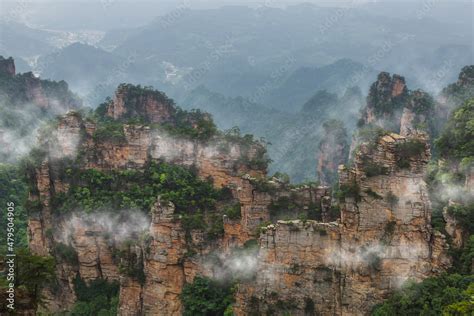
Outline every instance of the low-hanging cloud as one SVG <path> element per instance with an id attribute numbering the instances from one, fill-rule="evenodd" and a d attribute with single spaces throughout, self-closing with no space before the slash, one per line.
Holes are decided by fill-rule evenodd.
<path id="1" fill-rule="evenodd" d="M 148 231 L 150 224 L 150 219 L 142 212 L 138 210 L 126 210 L 118 212 L 111 210 L 109 211 L 100 211 L 88 213 L 82 212 L 77 212 L 73 213 L 63 221 L 61 228 L 57 235 L 59 241 L 67 244 L 74 240 L 74 237 L 79 230 L 99 233 L 104 236 L 108 236 L 115 242 L 120 243 L 137 237 Z"/>

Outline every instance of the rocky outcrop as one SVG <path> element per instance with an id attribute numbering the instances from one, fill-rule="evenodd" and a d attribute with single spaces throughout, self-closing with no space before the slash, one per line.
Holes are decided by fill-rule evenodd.
<path id="1" fill-rule="evenodd" d="M 296 221 L 280 221 L 275 225 L 271 225 L 263 229 L 259 242 L 261 247 L 258 257 L 258 264 L 254 280 L 239 285 L 234 312 L 238 315 L 281 315 L 285 314 L 298 315 L 334 315 L 340 313 L 340 292 L 341 282 L 336 254 L 340 247 L 340 231 L 337 223 L 320 223 L 313 221 Z"/>
<path id="2" fill-rule="evenodd" d="M 187 246 L 185 232 L 180 222 L 175 220 L 174 214 L 175 208 L 171 203 L 162 204 L 159 200 L 152 211 L 152 220 L 150 228 L 151 243 L 149 247 L 150 251 L 145 262 L 144 271 L 147 278 L 142 290 L 143 304 L 143 310 L 145 314 L 154 315 L 162 314 L 173 315 L 180 315 L 182 311 L 181 303 L 179 298 L 182 288 L 186 281 L 185 270 L 183 259 L 187 251 Z"/>
<path id="3" fill-rule="evenodd" d="M 342 293 L 349 298 L 343 310 L 346 314 L 359 314 L 368 306 L 356 303 L 370 300 L 379 302 L 408 279 L 420 280 L 445 270 L 451 265 L 444 236 L 433 231 L 431 227 L 431 206 L 424 177 L 426 166 L 430 157 L 428 144 L 425 138 L 410 139 L 394 134 L 382 136 L 375 148 L 362 147 L 355 160 L 354 169 L 341 169 L 341 187 L 350 189 L 351 194 L 346 196 L 341 212 L 342 236 L 342 253 L 348 255 L 361 250 L 366 259 L 362 264 L 349 262 L 346 267 L 352 274 L 350 286 Z M 408 163 L 400 163 L 406 155 L 402 149 L 407 142 L 418 142 L 424 145 L 424 150 L 419 150 L 408 157 Z M 369 280 L 366 273 L 354 273 L 359 269 L 372 266 L 376 272 Z M 381 166 L 381 174 L 368 173 L 368 169 L 374 165 Z"/>
<path id="4" fill-rule="evenodd" d="M 123 122 L 111 126 L 113 134 L 98 122 L 72 112 L 64 116 L 42 142 L 47 157 L 30 173 L 33 188 L 29 200 L 40 206 L 29 218 L 30 249 L 34 253 L 58 255 L 57 275 L 60 291 L 44 291 L 49 312 L 67 311 L 75 301 L 73 281 L 79 275 L 86 283 L 97 278 L 120 281 L 119 315 L 180 315 L 183 311 L 180 295 L 185 284 L 191 282 L 198 275 L 213 277 L 220 274 L 225 260 L 233 255 L 234 249 L 241 248 L 249 241 L 258 240 L 259 252 L 253 255 L 257 266 L 248 268 L 255 278 L 239 283 L 234 311 L 238 315 L 246 315 L 252 312 L 275 314 L 363 315 L 368 313 L 372 306 L 385 298 L 408 279 L 420 280 L 443 271 L 450 266 L 444 236 L 431 230 L 431 207 L 423 178 L 430 155 L 427 139 L 422 133 L 407 133 L 406 137 L 394 133 L 386 134 L 372 144 L 362 144 L 355 155 L 353 168 L 339 168 L 340 190 L 339 201 L 332 201 L 329 187 L 309 185 L 293 186 L 277 178 L 265 179 L 266 170 L 249 164 L 261 151 L 260 144 L 246 145 L 217 136 L 204 141 L 187 137 L 177 137 L 160 128 L 160 123 L 169 123 L 173 109 L 156 116 L 146 92 L 140 94 L 134 106 L 129 106 L 125 96 L 119 96 L 103 110 Z M 222 216 L 224 233 L 211 240 L 201 229 L 185 229 L 182 219 L 173 204 L 158 197 L 150 212 L 149 223 L 141 234 L 133 235 L 126 244 L 118 237 L 105 234 L 105 223 L 84 215 L 68 217 L 55 212 L 55 198 L 70 188 L 63 165 L 72 160 L 82 169 L 115 170 L 142 169 L 151 161 L 161 161 L 194 168 L 201 179 L 212 178 L 215 188 L 227 188 L 241 212 L 234 217 Z M 389 99 L 404 95 L 405 88 L 401 78 L 390 78 L 389 85 L 383 75 L 379 87 Z M 77 262 L 69 262 L 57 254 L 60 243 L 70 247 L 77 255 Z M 129 122 L 128 114 L 140 116 L 139 122 Z M 333 214 L 338 205 L 341 212 L 340 217 Z M 220 262 L 209 263 L 217 254 Z M 116 256 L 117 252 L 124 252 L 127 256 Z M 406 118 L 407 124 L 413 124 L 413 119 Z"/>
<path id="5" fill-rule="evenodd" d="M 445 229 L 447 233 L 451 238 L 451 245 L 456 249 L 461 249 L 465 244 L 469 236 L 468 232 L 455 217 L 450 214 L 446 206 L 443 210 L 443 217 L 446 223 L 445 225 Z M 450 201 L 450 206 L 454 205 L 456 204 Z"/>
<path id="6" fill-rule="evenodd" d="M 367 105 L 364 109 L 362 119 L 365 124 L 375 124 L 381 126 L 385 126 L 390 125 L 391 120 L 400 118 L 402 108 L 408 95 L 408 89 L 407 89 L 404 77 L 395 74 L 391 77 L 389 73 L 381 72 L 378 76 L 377 81 L 371 85 L 367 99 Z"/>
<path id="7" fill-rule="evenodd" d="M 348 143 L 347 141 L 348 135 L 343 123 L 336 120 L 326 121 L 323 125 L 324 129 L 324 135 L 319 145 L 319 151 L 317 167 L 317 176 L 322 185 L 330 185 L 334 183 L 337 177 L 337 172 L 338 166 L 345 163 L 348 155 Z"/>
<path id="8" fill-rule="evenodd" d="M 47 108 L 49 105 L 48 99 L 45 96 L 42 87 L 40 79 L 30 72 L 30 73 L 25 74 L 25 81 L 26 95 L 28 100 L 33 103 L 42 108 Z"/>
<path id="9" fill-rule="evenodd" d="M 362 111 L 362 116 L 358 123 L 359 129 L 353 136 L 352 142 L 350 146 L 349 159 L 353 158 L 355 149 L 364 141 L 372 141 L 368 135 L 376 131 L 376 130 L 393 132 L 408 137 L 430 137 L 434 130 L 436 120 L 435 115 L 435 102 L 429 94 L 421 90 L 410 91 L 406 86 L 404 78 L 395 74 L 391 77 L 388 73 L 383 72 L 378 75 L 377 81 L 372 84 L 367 100 L 367 104 Z"/>
<path id="10" fill-rule="evenodd" d="M 69 308 L 74 301 L 73 282 L 77 274 L 87 283 L 96 278 L 120 281 L 120 315 L 133 315 L 138 313 L 180 315 L 182 308 L 179 298 L 183 285 L 199 274 L 212 276 L 214 272 L 208 269 L 207 257 L 212 251 L 230 255 L 234 247 L 242 247 L 248 240 L 258 238 L 258 228 L 261 224 L 281 215 L 271 213 L 269 205 L 282 199 L 291 199 L 298 202 L 299 210 L 288 215 L 295 216 L 304 215 L 312 206 L 321 209 L 323 214 L 328 214 L 329 188 L 308 186 L 292 187 L 275 179 L 271 181 L 264 180 L 265 170 L 249 168 L 245 163 L 257 154 L 257 148 L 243 151 L 239 144 L 225 142 L 218 139 L 206 143 L 184 138 L 172 137 L 165 132 L 143 125 L 123 125 L 123 138 L 118 140 L 98 137 L 96 123 L 84 119 L 77 113 L 69 113 L 58 122 L 57 128 L 48 134 L 43 145 L 48 152 L 48 157 L 32 176 L 36 184 L 37 191 L 30 199 L 41 202 L 41 210 L 36 217 L 30 219 L 30 247 L 34 253 L 45 254 L 53 253 L 56 246 L 61 243 L 73 248 L 78 258 L 77 266 L 61 261 L 57 268 L 62 293 L 68 293 L 68 300 L 63 300 L 61 305 L 53 304 L 60 299 L 51 293 L 47 295 L 50 310 L 57 311 Z M 136 253 L 136 260 L 143 265 L 144 283 L 120 271 L 120 266 L 127 263 L 118 261 L 113 255 L 121 247 L 119 241 L 104 234 L 107 229 L 97 222 L 88 223 L 74 218 L 58 216 L 52 205 L 52 197 L 67 190 L 69 185 L 62 175 L 61 163 L 75 158 L 82 168 L 103 170 L 135 168 L 143 168 L 149 161 L 162 161 L 195 168 L 202 179 L 212 178 L 215 186 L 230 188 L 233 196 L 240 203 L 241 213 L 239 219 L 224 218 L 224 235 L 217 241 L 209 242 L 201 231 L 192 231 L 190 236 L 186 236 L 172 205 L 157 203 L 151 212 L 151 223 L 146 242 L 140 241 L 127 252 Z"/>
<path id="11" fill-rule="evenodd" d="M 12 77 L 13 76 L 16 74 L 14 61 L 12 57 L 6 58 L 5 58 L 2 56 L 0 56 L 0 74 Z"/>
<path id="12" fill-rule="evenodd" d="M 31 72 L 19 74 L 15 74 L 15 66 L 13 58 L 6 59 L 0 56 L 0 76 L 4 76 L 4 80 L 0 81 L 0 94 L 5 102 L 11 108 L 15 107 L 20 110 L 35 110 L 30 106 L 34 105 L 42 110 L 34 113 L 40 121 L 45 118 L 49 119 L 56 116 L 65 114 L 67 111 L 79 108 L 83 104 L 69 89 L 67 83 L 63 81 L 58 82 L 49 80 L 43 80 L 36 76 Z M 28 124 L 39 124 L 33 120 Z M 33 128 L 31 125 L 24 128 Z"/>
<path id="13" fill-rule="evenodd" d="M 409 100 L 403 109 L 400 124 L 400 134 L 403 136 L 415 136 L 419 134 L 423 134 L 428 135 L 432 126 L 434 111 L 434 101 L 429 94 L 421 90 L 415 90 L 410 95 Z"/>
<path id="14" fill-rule="evenodd" d="M 261 236 L 256 279 L 239 287 L 235 309 L 238 315 L 246 315 L 254 311 L 279 315 L 287 313 L 294 315 L 316 314 L 321 315 L 364 315 L 369 313 L 373 305 L 381 301 L 398 288 L 408 279 L 420 280 L 446 270 L 451 265 L 444 236 L 431 229 L 431 206 L 423 176 L 429 157 L 429 149 L 425 139 L 416 139 L 424 144 L 424 149 L 410 159 L 409 166 L 399 167 L 399 145 L 411 140 L 396 134 L 390 134 L 381 138 L 375 146 L 362 146 L 355 159 L 354 168 L 340 167 L 340 185 L 344 193 L 340 221 L 326 224 L 312 221 L 280 221 L 275 225 L 269 225 Z M 367 174 L 367 155 L 371 162 L 384 166 L 384 172 L 378 175 Z"/>
<path id="15" fill-rule="evenodd" d="M 175 111 L 172 101 L 163 94 L 157 91 L 150 89 L 143 89 L 131 85 L 121 84 L 117 90 L 114 99 L 108 105 L 106 111 L 106 115 L 114 119 L 141 118 L 151 123 L 162 123 L 170 121 Z"/>

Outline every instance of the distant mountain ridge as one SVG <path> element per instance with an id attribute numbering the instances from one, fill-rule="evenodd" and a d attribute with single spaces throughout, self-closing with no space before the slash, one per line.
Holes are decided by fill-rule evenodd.
<path id="1" fill-rule="evenodd" d="M 270 164 L 269 173 L 273 173 L 279 171 L 287 173 L 295 183 L 315 179 L 316 173 L 315 167 L 319 143 L 322 135 L 324 121 L 334 118 L 343 119 L 351 133 L 354 128 L 363 99 L 361 95 L 353 99 L 348 98 L 349 95 L 356 96 L 357 92 L 344 95 L 338 98 L 336 107 L 326 107 L 322 104 L 314 104 L 311 114 L 302 112 L 290 113 L 266 107 L 242 97 L 230 98 L 211 91 L 205 87 L 201 86 L 191 92 L 180 104 L 188 109 L 198 108 L 212 114 L 217 125 L 222 129 L 229 129 L 237 125 L 242 132 L 252 134 L 258 137 L 264 137 L 270 144 L 268 148 L 269 155 L 274 162 Z M 343 112 L 343 115 L 338 115 L 337 111 Z M 303 104 L 299 104 L 297 108 L 302 108 Z"/>

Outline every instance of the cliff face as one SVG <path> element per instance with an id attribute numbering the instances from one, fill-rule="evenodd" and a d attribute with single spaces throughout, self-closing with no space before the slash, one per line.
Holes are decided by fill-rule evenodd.
<path id="1" fill-rule="evenodd" d="M 64 81 L 58 82 L 36 78 L 33 73 L 16 74 L 14 61 L 11 57 L 7 59 L 0 56 L 0 110 L 4 119 L 0 123 L 0 157 L 3 162 L 16 162 L 20 157 L 28 152 L 37 142 L 37 131 L 42 123 L 51 119 L 58 115 L 62 115 L 70 110 L 80 108 L 81 102 L 69 91 L 68 86 Z"/>
<path id="2" fill-rule="evenodd" d="M 427 134 L 431 131 L 434 112 L 434 100 L 425 91 L 417 90 L 412 92 L 407 103 L 403 109 L 400 124 L 400 134 L 403 136 L 415 136 L 419 134 Z"/>
<path id="3" fill-rule="evenodd" d="M 251 163 L 262 151 L 259 144 L 246 145 L 216 136 L 205 141 L 171 134 L 159 124 L 174 124 L 175 110 L 164 97 L 153 92 L 141 92 L 130 99 L 129 90 L 119 89 L 114 100 L 103 109 L 106 116 L 125 121 L 105 131 L 101 123 L 72 112 L 64 116 L 43 140 L 42 146 L 48 153 L 30 175 L 33 186 L 29 200 L 40 205 L 29 217 L 30 247 L 33 253 L 58 256 L 57 275 L 60 291 L 47 290 L 45 294 L 48 312 L 68 310 L 75 301 L 74 280 L 78 276 L 87 283 L 98 278 L 120 281 L 119 315 L 181 315 L 183 308 L 180 297 L 183 287 L 198 275 L 216 277 L 225 266 L 224 259 L 233 256 L 234 250 L 253 240 L 258 240 L 259 252 L 252 255 L 257 267 L 247 267 L 253 278 L 239 284 L 233 311 L 238 315 L 290 312 L 294 315 L 315 314 L 330 315 L 339 314 L 350 315 L 364 314 L 409 278 L 420 280 L 446 269 L 450 265 L 443 236 L 433 232 L 430 225 L 431 209 L 423 177 L 430 154 L 426 139 L 419 135 L 407 137 L 388 133 L 374 144 L 361 146 L 356 155 L 354 168 L 339 170 L 341 193 L 339 204 L 341 209 L 340 219 L 334 217 L 329 188 L 307 185 L 293 187 L 277 179 L 265 179 L 266 170 Z M 227 189 L 240 208 L 238 216 L 222 216 L 206 223 L 222 221 L 223 233 L 211 241 L 201 228 L 186 229 L 184 221 L 174 204 L 158 197 L 150 211 L 145 224 L 122 219 L 134 226 L 145 226 L 144 231 L 129 236 L 130 244 L 121 240 L 119 234 L 109 236 L 106 221 L 99 221 L 80 213 L 65 215 L 55 212 L 58 198 L 71 187 L 63 163 L 73 159 L 82 170 L 121 171 L 142 169 L 151 162 L 162 161 L 195 169 L 200 178 L 213 180 L 214 187 Z M 67 245 L 77 256 L 77 260 L 67 260 L 57 255 L 60 244 Z M 390 97 L 404 92 L 404 87 L 397 78 L 390 86 Z M 217 253 L 221 263 L 210 263 Z M 135 117 L 141 118 L 140 123 L 127 122 Z M 373 163 L 377 165 L 378 174 L 373 173 Z M 198 129 L 202 121 L 190 126 Z M 301 220 L 281 220 L 285 218 L 301 218 Z"/>
<path id="4" fill-rule="evenodd" d="M 55 129 L 49 132 L 41 145 L 49 153 L 41 164 L 30 175 L 36 189 L 31 192 L 30 200 L 40 202 L 40 210 L 30 217 L 29 224 L 30 248 L 34 253 L 55 255 L 59 244 L 69 245 L 77 256 L 77 262 L 73 263 L 60 259 L 56 269 L 61 292 L 46 292 L 48 311 L 58 311 L 70 308 L 75 299 L 74 280 L 78 274 L 86 283 L 98 278 L 120 281 L 120 311 L 121 315 L 134 315 L 138 313 L 179 315 L 182 310 L 179 295 L 185 283 L 192 281 L 196 275 L 212 276 L 214 272 L 208 266 L 210 252 L 228 254 L 236 247 L 241 247 L 246 241 L 256 238 L 257 227 L 271 218 L 270 205 L 274 201 L 291 196 L 300 203 L 302 210 L 322 202 L 328 193 L 327 189 L 305 186 L 290 190 L 277 181 L 265 182 L 271 192 L 257 188 L 258 183 L 265 176 L 265 169 L 249 167 L 248 163 L 259 153 L 259 145 L 253 145 L 244 149 L 242 145 L 217 138 L 205 142 L 182 137 L 172 136 L 166 131 L 139 124 L 120 124 L 120 138 L 99 137 L 101 128 L 97 122 L 82 118 L 80 114 L 71 112 L 60 119 Z M 227 187 L 240 205 L 239 219 L 222 217 L 224 233 L 218 240 L 210 242 L 202 231 L 193 229 L 188 237 L 171 203 L 158 201 L 152 209 L 146 241 L 137 240 L 136 245 L 124 246 L 122 241 L 113 236 L 106 236 L 107 226 L 82 215 L 66 216 L 58 215 L 54 201 L 60 194 L 68 191 L 70 184 L 64 176 L 63 161 L 73 160 L 85 170 L 93 169 L 102 171 L 115 170 L 140 169 L 152 161 L 162 161 L 195 169 L 202 179 L 212 178 L 215 188 Z M 139 265 L 144 275 L 144 282 L 121 272 L 121 267 L 131 264 L 115 257 L 116 251 L 126 251 L 135 265 Z M 140 106 L 137 115 L 147 118 L 149 113 L 145 106 Z M 120 102 L 116 100 L 108 106 L 115 109 Z"/>
<path id="5" fill-rule="evenodd" d="M 384 125 L 388 124 L 395 119 L 395 121 L 399 120 L 401 114 L 400 111 L 408 95 L 408 91 L 404 78 L 395 74 L 391 77 L 389 73 L 381 72 L 378 76 L 377 81 L 373 83 L 369 90 L 369 94 L 367 98 L 367 105 L 364 110 L 362 118 L 365 124 L 369 124 Z"/>
<path id="6" fill-rule="evenodd" d="M 341 185 L 359 187 L 358 196 L 346 198 L 341 213 L 341 222 L 343 226 L 342 243 L 343 253 L 351 254 L 355 247 L 374 249 L 375 255 L 370 257 L 361 267 L 372 264 L 378 272 L 369 284 L 373 287 L 367 288 L 356 283 L 366 279 L 363 274 L 354 276 L 354 288 L 348 290 L 349 296 L 353 299 L 365 300 L 371 296 L 381 300 L 392 290 L 398 287 L 408 278 L 418 280 L 443 271 L 451 265 L 447 253 L 447 245 L 442 235 L 431 230 L 431 206 L 426 185 L 424 181 L 425 169 L 430 157 L 427 140 L 423 138 L 407 138 L 394 134 L 389 134 L 381 138 L 375 148 L 362 147 L 355 160 L 355 168 L 348 170 L 341 170 Z M 374 164 L 382 166 L 383 170 L 380 175 L 369 174 L 369 169 Z M 352 300 L 347 312 L 365 308 Z M 418 144 L 419 150 L 407 152 L 408 144 Z M 353 271 L 362 265 L 351 263 L 347 266 Z M 367 161 L 371 161 L 372 165 L 367 165 Z"/>
<path id="7" fill-rule="evenodd" d="M 249 314 L 253 311 L 260 313 L 303 315 L 311 314 L 332 315 L 363 315 L 369 313 L 374 304 L 381 301 L 408 279 L 420 280 L 445 270 L 450 264 L 444 236 L 431 230 L 431 208 L 425 183 L 423 179 L 424 170 L 429 159 L 429 149 L 424 139 L 419 140 L 424 148 L 418 155 L 410 158 L 409 166 L 401 169 L 397 164 L 401 156 L 396 147 L 411 140 L 392 133 L 381 138 L 374 149 L 364 147 L 357 153 L 354 169 L 340 168 L 341 187 L 347 190 L 342 201 L 340 222 L 324 224 L 312 221 L 280 221 L 275 225 L 268 226 L 260 238 L 260 247 L 258 273 L 254 281 L 239 287 L 236 308 L 239 314 Z M 367 176 L 365 162 L 366 158 L 387 168 L 383 175 Z"/>
<path id="8" fill-rule="evenodd" d="M 120 85 L 116 92 L 115 96 L 112 102 L 108 105 L 106 115 L 116 120 L 125 118 L 138 117 L 142 117 L 152 123 L 161 123 L 170 121 L 174 112 L 174 107 L 166 97 L 153 90 L 145 90 L 144 93 L 137 94 L 133 93 L 134 86 L 129 85 Z"/>
<path id="9" fill-rule="evenodd" d="M 26 95 L 28 99 L 29 102 L 32 102 L 41 108 L 45 108 L 49 106 L 48 100 L 45 96 L 43 90 L 40 79 L 36 77 L 31 73 L 29 73 L 29 75 L 25 77 Z"/>
<path id="10" fill-rule="evenodd" d="M 24 108 L 28 105 L 33 105 L 43 110 L 41 116 L 51 116 L 63 114 L 70 110 L 76 109 L 81 106 L 81 102 L 73 93 L 68 90 L 68 85 L 63 81 L 58 82 L 47 80 L 43 80 L 37 77 L 31 72 L 16 74 L 15 70 L 15 66 L 13 58 L 5 58 L 0 55 L 0 76 L 5 78 L 0 85 L 0 93 L 2 96 L 2 100 L 9 104 L 10 107 L 14 107 Z"/>

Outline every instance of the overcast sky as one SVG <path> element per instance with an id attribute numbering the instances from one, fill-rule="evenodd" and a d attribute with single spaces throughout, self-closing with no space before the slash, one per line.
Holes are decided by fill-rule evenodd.
<path id="1" fill-rule="evenodd" d="M 347 5 L 356 6 L 375 11 L 380 14 L 401 17 L 421 8 L 428 8 L 433 17 L 440 19 L 454 19 L 463 15 L 472 18 L 473 14 L 473 6 L 471 0 L 330 0 L 307 0 L 303 1 L 297 0 L 170 0 L 148 1 L 116 0 L 48 0 L 12 1 L 0 0 L 0 15 L 4 21 L 6 19 L 27 24 L 34 27 L 71 30 L 84 29 L 108 30 L 118 28 L 125 28 L 143 25 L 158 16 L 164 15 L 180 7 L 195 9 L 215 8 L 227 5 L 243 5 L 251 7 L 281 7 L 303 3 L 310 3 L 322 6 L 343 6 Z M 463 7 L 452 3 L 464 3 Z"/>

